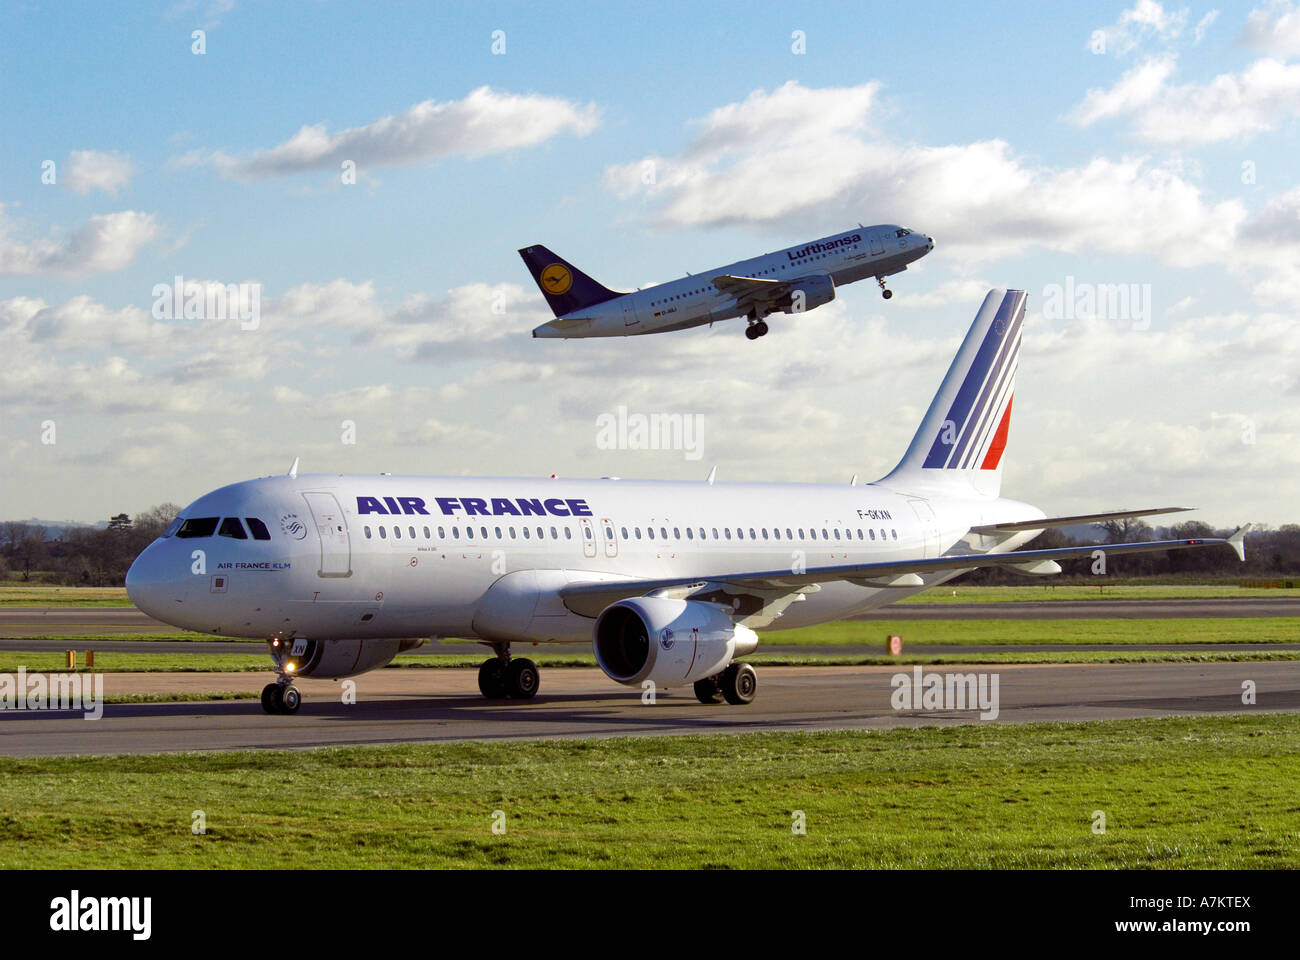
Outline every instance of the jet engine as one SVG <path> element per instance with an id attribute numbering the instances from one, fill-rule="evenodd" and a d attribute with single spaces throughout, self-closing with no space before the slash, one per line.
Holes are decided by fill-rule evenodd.
<path id="1" fill-rule="evenodd" d="M 385 666 L 398 654 L 419 647 L 423 642 L 423 638 L 329 639 L 311 639 L 296 638 L 285 640 L 270 641 L 272 655 L 278 665 L 292 676 L 306 676 L 325 679 L 349 677 Z"/>
<path id="2" fill-rule="evenodd" d="M 758 646 L 758 636 L 747 627 L 734 624 L 726 608 L 712 603 L 657 597 L 639 597 L 615 602 L 601 613 L 594 626 L 593 645 L 598 665 L 615 682 L 638 686 L 648 679 L 661 689 L 689 683 L 720 673 L 737 656 L 752 653 Z"/>
<path id="3" fill-rule="evenodd" d="M 811 275 L 787 282 L 789 293 L 776 302 L 778 307 L 784 313 L 805 312 L 835 299 L 835 287 L 832 279 L 825 275 Z"/>

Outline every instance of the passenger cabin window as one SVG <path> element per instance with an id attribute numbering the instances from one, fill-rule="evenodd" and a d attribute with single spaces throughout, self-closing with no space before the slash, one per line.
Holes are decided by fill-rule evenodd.
<path id="1" fill-rule="evenodd" d="M 195 538 L 210 537 L 215 533 L 220 518 L 213 517 L 205 518 L 191 518 L 184 521 L 176 532 L 176 536 L 180 538 Z"/>
<path id="2" fill-rule="evenodd" d="M 372 539 L 372 528 L 367 524 L 364 528 L 364 535 L 366 539 Z"/>
<path id="3" fill-rule="evenodd" d="M 265 524 L 258 518 L 250 517 L 245 520 L 254 540 L 268 541 L 271 539 L 269 531 Z"/>

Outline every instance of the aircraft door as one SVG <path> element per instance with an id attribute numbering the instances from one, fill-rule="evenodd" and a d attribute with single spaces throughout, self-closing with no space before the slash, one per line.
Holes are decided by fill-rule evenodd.
<path id="1" fill-rule="evenodd" d="M 601 523 L 601 527 L 604 539 L 604 548 L 605 556 L 609 558 L 617 557 L 618 547 L 617 536 L 614 524 L 612 520 L 608 518 L 602 518 Z"/>
<path id="2" fill-rule="evenodd" d="M 591 558 L 596 556 L 597 550 L 593 526 L 589 518 L 580 518 L 580 530 L 583 541 L 583 550 L 586 557 Z"/>
<path id="3" fill-rule="evenodd" d="M 937 520 L 932 508 L 927 501 L 918 499 L 908 501 L 919 522 L 923 538 L 925 558 L 937 557 L 939 553 L 939 534 Z"/>
<path id="4" fill-rule="evenodd" d="M 880 231 L 869 231 L 869 236 L 870 248 L 872 255 L 884 254 L 884 246 Z"/>
<path id="5" fill-rule="evenodd" d="M 304 492 L 303 496 L 311 512 L 321 545 L 321 558 L 318 577 L 351 577 L 350 538 L 344 514 L 333 494 L 326 492 Z"/>
<path id="6" fill-rule="evenodd" d="M 639 323 L 635 308 L 634 300 L 633 296 L 629 295 L 622 298 L 623 312 L 623 321 L 625 326 L 632 326 Z"/>

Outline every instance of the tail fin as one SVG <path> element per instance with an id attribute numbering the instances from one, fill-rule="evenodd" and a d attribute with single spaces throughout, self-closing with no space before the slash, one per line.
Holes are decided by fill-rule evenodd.
<path id="1" fill-rule="evenodd" d="M 557 318 L 623 295 L 605 287 L 542 245 L 536 245 L 523 248 L 518 251 Z"/>
<path id="2" fill-rule="evenodd" d="M 1024 291 L 995 289 L 989 292 L 900 464 L 879 483 L 909 492 L 952 491 L 964 486 L 983 496 L 999 495 L 1003 454 L 1007 441 L 1026 299 Z"/>

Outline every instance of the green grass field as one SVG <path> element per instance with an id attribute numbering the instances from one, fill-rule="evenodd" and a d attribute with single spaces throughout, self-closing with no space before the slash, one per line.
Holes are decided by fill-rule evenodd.
<path id="1" fill-rule="evenodd" d="M 1241 618 L 1176 618 L 1152 620 L 1130 619 L 876 621 L 842 621 L 806 628 L 762 632 L 759 636 L 764 644 L 795 645 L 883 645 L 890 634 L 902 636 L 904 648 L 934 644 L 1030 644 L 1295 643 L 1300 642 L 1300 618 L 1245 617 Z"/>
<path id="2" fill-rule="evenodd" d="M 0 868 L 262 867 L 272 847 L 296 867 L 959 868 L 1300 868 L 1300 716 L 1264 714 L 1066 724 L 994 724 L 868 732 L 776 733 L 598 740 L 474 743 L 148 756 L 0 760 Z M 192 833 L 196 811 L 202 811 L 207 834 Z M 1093 832 L 1095 810 L 1105 814 L 1105 833 Z M 791 830 L 801 810 L 807 834 Z"/>
<path id="3" fill-rule="evenodd" d="M 34 584 L 0 584 L 0 606 L 132 606 L 124 588 L 109 587 L 95 588 L 52 586 L 54 585 Z"/>
<path id="4" fill-rule="evenodd" d="M 1063 584 L 1031 584 L 1011 586 L 940 586 L 899 602 L 907 603 L 1041 602 L 1069 600 L 1165 599 L 1272 598 L 1300 596 L 1300 588 L 1242 588 L 1234 581 L 1216 584 L 1157 584 L 1101 583 L 1093 585 Z"/>

